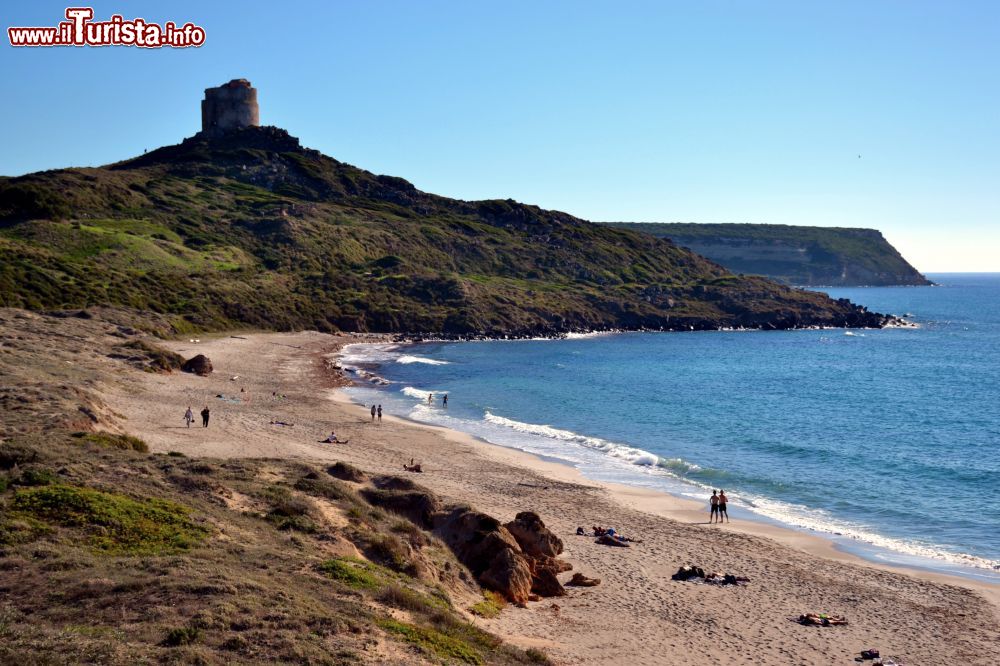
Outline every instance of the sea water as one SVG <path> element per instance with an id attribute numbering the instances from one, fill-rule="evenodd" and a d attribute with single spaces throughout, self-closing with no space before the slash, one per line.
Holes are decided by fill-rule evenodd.
<path id="1" fill-rule="evenodd" d="M 842 547 L 874 560 L 938 569 L 1000 583 L 1000 503 L 997 499 L 1000 461 L 1000 274 L 944 274 L 928 276 L 940 286 L 825 289 L 876 311 L 903 315 L 916 327 L 875 330 L 726 331 L 572 336 L 568 339 L 350 346 L 341 359 L 362 381 L 349 391 L 358 403 L 380 403 L 388 413 L 461 430 L 495 443 L 566 461 L 591 478 L 653 488 L 706 502 L 712 488 L 726 489 L 732 518 L 770 521 L 828 536 Z"/>

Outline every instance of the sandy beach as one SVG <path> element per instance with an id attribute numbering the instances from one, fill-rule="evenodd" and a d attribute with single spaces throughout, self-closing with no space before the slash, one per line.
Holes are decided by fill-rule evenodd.
<path id="1" fill-rule="evenodd" d="M 469 504 L 506 522 L 523 509 L 535 511 L 566 543 L 566 557 L 577 571 L 603 580 L 598 588 L 568 588 L 570 595 L 505 610 L 497 619 L 476 622 L 519 645 L 543 647 L 558 664 L 591 664 L 617 660 L 632 664 L 847 664 L 865 648 L 874 647 L 906 664 L 994 664 L 1000 657 L 1000 588 L 960 578 L 875 565 L 836 550 L 829 541 L 803 533 L 737 519 L 727 525 L 708 525 L 706 507 L 656 492 L 589 481 L 571 467 L 482 442 L 461 433 L 413 423 L 388 414 L 379 422 L 337 390 L 346 381 L 330 366 L 340 345 L 356 340 L 315 333 L 245 334 L 163 343 L 187 358 L 201 352 L 211 359 L 215 370 L 208 378 L 179 373 L 160 375 L 123 369 L 101 392 L 105 401 L 121 418 L 123 429 L 146 440 L 154 452 L 178 451 L 191 456 L 284 458 L 317 461 L 345 461 L 374 472 L 401 472 L 403 463 L 416 458 L 426 471 L 418 480 L 444 497 Z M 686 563 L 750 578 L 747 586 L 725 587 L 671 581 L 670 575 Z M 597 545 L 592 538 L 574 535 L 577 525 L 612 525 L 643 542 L 627 549 Z M 809 611 L 846 616 L 851 623 L 844 627 L 803 627 L 789 619 Z M 209 428 L 186 428 L 182 416 L 189 405 L 196 414 L 206 405 L 212 412 Z M 333 430 L 349 444 L 319 444 Z"/>

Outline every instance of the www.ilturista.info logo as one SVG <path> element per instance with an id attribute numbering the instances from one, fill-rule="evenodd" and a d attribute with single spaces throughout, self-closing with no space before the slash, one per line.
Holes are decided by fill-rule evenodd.
<path id="1" fill-rule="evenodd" d="M 56 27 L 9 27 L 7 31 L 11 46 L 19 47 L 86 46 L 135 46 L 145 48 L 172 47 L 176 48 L 199 47 L 206 41 L 205 29 L 189 22 L 179 27 L 172 21 L 161 25 L 138 18 L 126 21 L 122 15 L 112 15 L 108 21 L 98 22 L 92 21 L 94 13 L 91 7 L 70 7 L 65 10 L 66 21 L 61 21 Z"/>

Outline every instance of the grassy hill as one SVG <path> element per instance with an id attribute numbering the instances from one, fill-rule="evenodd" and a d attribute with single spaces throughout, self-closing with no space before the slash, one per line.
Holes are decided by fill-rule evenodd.
<path id="1" fill-rule="evenodd" d="M 531 335 L 590 329 L 704 329 L 730 326 L 785 328 L 808 325 L 880 326 L 886 318 L 815 293 L 789 289 L 763 278 L 741 277 L 668 241 L 637 232 L 588 223 L 568 215 L 506 200 L 466 202 L 423 193 L 401 178 L 376 175 L 302 147 L 297 140 L 278 128 L 248 128 L 211 141 L 198 136 L 134 159 L 99 168 L 71 168 L 0 179 L 0 306 L 51 309 L 109 305 L 171 315 L 175 331 L 247 326 L 264 328 L 402 332 L 453 335 Z"/>
<path id="2" fill-rule="evenodd" d="M 927 285 L 932 284 L 902 257 L 880 232 L 873 229 L 816 227 L 764 224 L 630 223 L 609 223 L 613 227 L 644 232 L 673 241 L 721 264 L 735 273 L 762 275 L 787 284 L 810 286 L 852 286 Z"/>

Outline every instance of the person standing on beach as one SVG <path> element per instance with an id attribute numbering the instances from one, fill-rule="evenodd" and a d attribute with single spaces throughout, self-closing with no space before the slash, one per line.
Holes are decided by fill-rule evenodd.
<path id="1" fill-rule="evenodd" d="M 377 405 L 373 404 L 370 411 L 371 413 L 371 418 L 374 423 L 376 416 L 376 406 Z"/>
<path id="2" fill-rule="evenodd" d="M 710 524 L 714 522 L 718 518 L 719 514 L 719 498 L 714 488 L 710 500 Z"/>
<path id="3" fill-rule="evenodd" d="M 184 415 L 184 419 L 188 428 L 190 428 L 191 424 L 194 419 L 194 415 L 192 410 L 190 406 L 189 406 L 186 411 Z"/>
<path id="4" fill-rule="evenodd" d="M 379 422 L 381 422 L 382 418 L 382 406 L 379 404 L 377 407 L 377 417 Z"/>
<path id="5" fill-rule="evenodd" d="M 210 412 L 209 408 L 206 405 L 200 414 L 201 414 L 203 422 L 203 427 L 208 427 Z"/>
<path id="6" fill-rule="evenodd" d="M 719 522 L 722 522 L 722 517 L 725 516 L 727 522 L 729 522 L 728 514 L 727 509 L 727 498 L 724 492 L 721 488 L 719 492 L 718 503 L 718 518 Z"/>

